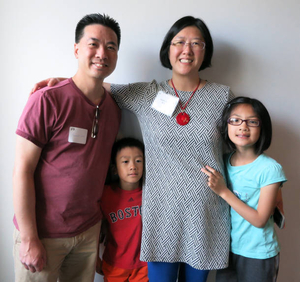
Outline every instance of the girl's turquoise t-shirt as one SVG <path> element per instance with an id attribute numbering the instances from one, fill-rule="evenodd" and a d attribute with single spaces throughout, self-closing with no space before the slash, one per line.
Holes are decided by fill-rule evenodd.
<path id="1" fill-rule="evenodd" d="M 237 197 L 249 206 L 255 209 L 257 209 L 260 194 L 260 189 L 268 185 L 276 183 L 282 183 L 287 181 L 282 167 L 273 159 L 263 154 L 259 155 L 256 160 L 249 164 L 240 166 L 231 166 L 230 161 L 232 154 L 225 156 L 225 163 L 227 171 L 228 183 L 229 187 Z M 267 259 L 275 256 L 279 253 L 280 248 L 274 226 L 273 216 L 272 215 L 263 228 L 257 228 L 251 224 L 242 217 L 231 207 L 231 252 L 235 254 L 250 258 L 261 259 Z"/>

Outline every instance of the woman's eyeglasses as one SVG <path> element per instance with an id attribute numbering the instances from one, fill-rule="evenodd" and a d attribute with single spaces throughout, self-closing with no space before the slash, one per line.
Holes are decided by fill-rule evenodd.
<path id="1" fill-rule="evenodd" d="M 186 47 L 184 46 L 190 45 L 190 47 L 194 50 L 204 50 L 205 48 L 205 42 L 199 41 L 198 40 L 196 41 L 187 42 L 183 40 L 177 40 L 179 41 L 175 41 L 171 42 L 171 45 L 176 47 L 178 49 L 182 50 Z"/>

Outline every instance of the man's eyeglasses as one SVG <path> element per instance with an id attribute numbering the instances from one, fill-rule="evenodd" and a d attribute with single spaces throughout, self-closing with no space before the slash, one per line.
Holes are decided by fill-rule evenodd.
<path id="1" fill-rule="evenodd" d="M 100 114 L 100 110 L 98 105 L 96 108 L 95 116 L 93 122 L 92 128 L 91 135 L 92 138 L 96 138 L 99 128 L 98 123 L 99 118 Z"/>
<path id="2" fill-rule="evenodd" d="M 178 49 L 184 49 L 186 45 L 190 45 L 193 50 L 204 50 L 205 48 L 205 42 L 199 41 L 200 40 L 196 41 L 187 42 L 183 40 L 179 40 L 177 41 L 171 42 L 171 45 L 177 48 Z"/>
<path id="3" fill-rule="evenodd" d="M 241 125 L 244 121 L 245 122 L 247 126 L 252 127 L 259 127 L 260 125 L 260 120 L 256 119 L 250 119 L 244 120 L 240 118 L 229 118 L 227 121 L 227 123 L 234 126 L 237 126 Z"/>

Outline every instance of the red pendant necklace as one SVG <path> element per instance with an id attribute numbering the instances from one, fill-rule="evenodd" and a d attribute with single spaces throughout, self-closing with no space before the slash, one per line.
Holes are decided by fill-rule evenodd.
<path id="1" fill-rule="evenodd" d="M 177 123 L 182 126 L 183 126 L 189 123 L 190 119 L 190 117 L 186 112 L 185 114 L 185 110 L 189 102 L 198 88 L 201 82 L 201 79 L 199 79 L 199 82 L 197 86 L 184 106 L 182 106 L 180 101 L 179 99 L 179 104 L 181 109 L 181 113 L 178 114 L 176 118 Z M 176 89 L 174 85 L 173 81 L 171 78 L 171 82 L 175 92 L 176 96 L 180 99 Z"/>

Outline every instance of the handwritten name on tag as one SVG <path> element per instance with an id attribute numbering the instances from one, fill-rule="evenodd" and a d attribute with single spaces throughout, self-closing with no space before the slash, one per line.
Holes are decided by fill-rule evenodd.
<path id="1" fill-rule="evenodd" d="M 171 117 L 173 113 L 176 108 L 179 101 L 179 98 L 166 93 L 162 91 L 159 91 L 151 106 L 154 109 L 166 115 Z"/>
<path id="2" fill-rule="evenodd" d="M 68 142 L 72 143 L 85 144 L 86 144 L 87 137 L 88 131 L 89 130 L 85 129 L 74 127 L 70 127 L 69 132 Z"/>

